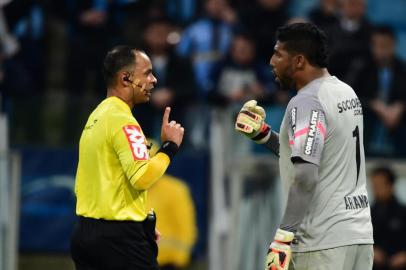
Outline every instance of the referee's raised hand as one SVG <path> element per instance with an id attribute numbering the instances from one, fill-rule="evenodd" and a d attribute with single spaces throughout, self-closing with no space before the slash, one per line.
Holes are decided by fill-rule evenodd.
<path id="1" fill-rule="evenodd" d="M 161 138 L 162 142 L 169 141 L 176 143 L 179 147 L 182 142 L 184 133 L 184 129 L 180 124 L 173 120 L 169 122 L 169 117 L 171 109 L 170 107 L 166 107 L 164 112 L 162 125 L 161 130 Z"/>

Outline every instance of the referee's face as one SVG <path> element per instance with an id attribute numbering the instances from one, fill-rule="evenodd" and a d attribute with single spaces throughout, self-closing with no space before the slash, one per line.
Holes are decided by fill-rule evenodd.
<path id="1" fill-rule="evenodd" d="M 283 89 L 290 89 L 294 86 L 293 73 L 293 58 L 288 51 L 284 49 L 284 43 L 277 41 L 274 47 L 274 52 L 270 61 L 271 66 L 275 77 L 276 82 L 278 82 Z"/>
<path id="2" fill-rule="evenodd" d="M 137 51 L 136 56 L 136 64 L 134 70 L 134 78 L 139 80 L 138 86 L 134 88 L 133 100 L 134 104 L 138 104 L 148 102 L 151 96 L 151 92 L 157 82 L 157 80 L 152 72 L 152 65 L 150 60 L 148 56 L 143 52 Z"/>

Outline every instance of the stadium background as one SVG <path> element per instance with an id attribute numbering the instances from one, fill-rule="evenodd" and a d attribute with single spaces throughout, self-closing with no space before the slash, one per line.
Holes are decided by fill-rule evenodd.
<path id="1" fill-rule="evenodd" d="M 135 107 L 134 113 L 149 137 L 157 138 L 163 105 L 170 103 L 174 109 L 174 118 L 185 124 L 186 139 L 181 151 L 169 168 L 169 173 L 182 179 L 190 188 L 197 214 L 198 240 L 193 250 L 191 265 L 186 269 L 260 269 L 267 243 L 273 235 L 284 205 L 275 158 L 233 131 L 233 119 L 238 108 L 248 99 L 257 98 L 265 107 L 271 124 L 276 130 L 283 116 L 284 109 L 292 92 L 282 90 L 274 83 L 268 63 L 273 49 L 275 29 L 282 24 L 297 21 L 313 21 L 326 30 L 332 50 L 330 71 L 353 86 L 363 102 L 364 110 L 370 110 L 367 90 L 359 90 L 371 79 L 362 72 L 374 58 L 370 38 L 376 26 L 388 26 L 396 34 L 396 56 L 401 63 L 406 60 L 406 2 L 401 0 L 201 0 L 13 0 L 3 1 L 0 16 L 0 181 L 0 269 L 74 269 L 68 255 L 69 236 L 75 223 L 73 189 L 79 136 L 89 113 L 104 97 L 105 91 L 100 73 L 101 62 L 107 49 L 119 44 L 132 44 L 153 54 L 163 53 L 175 62 L 175 68 L 154 71 L 161 82 L 151 105 Z M 401 112 L 393 126 L 384 126 L 375 115 L 365 126 L 366 137 L 371 139 L 366 146 L 368 169 L 377 164 L 390 164 L 399 174 L 396 192 L 401 201 L 406 202 L 406 151 L 402 136 L 406 123 Z M 406 94 L 393 96 L 391 101 L 405 106 Z M 406 78 L 405 68 L 400 67 L 398 72 Z M 157 57 L 154 68 L 163 62 Z M 406 93 L 406 84 L 400 84 L 401 90 Z M 6 268 L 7 263 L 17 268 Z"/>

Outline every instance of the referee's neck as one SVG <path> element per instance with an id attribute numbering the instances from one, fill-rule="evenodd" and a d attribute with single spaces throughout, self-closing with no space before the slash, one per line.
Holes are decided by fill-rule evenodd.
<path id="1" fill-rule="evenodd" d="M 131 99 L 126 98 L 122 93 L 123 92 L 114 88 L 109 88 L 107 91 L 107 98 L 109 97 L 113 97 L 113 96 L 118 98 L 128 105 L 131 110 L 134 106 L 134 105 Z"/>

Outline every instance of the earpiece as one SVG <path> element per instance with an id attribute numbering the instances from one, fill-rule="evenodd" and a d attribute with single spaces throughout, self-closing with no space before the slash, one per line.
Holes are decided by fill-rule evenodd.
<path id="1" fill-rule="evenodd" d="M 135 79 L 135 81 L 133 81 L 129 79 L 129 75 L 127 75 L 123 77 L 123 80 L 128 82 L 131 83 L 131 84 L 133 88 L 138 87 L 139 87 L 141 92 L 143 92 L 145 89 L 145 85 L 140 85 L 140 81 L 139 79 Z"/>
<path id="2" fill-rule="evenodd" d="M 142 85 L 140 85 L 140 80 L 138 79 L 134 79 L 136 80 L 132 83 L 135 85 L 139 87 L 142 87 Z"/>
<path id="3" fill-rule="evenodd" d="M 127 75 L 123 77 L 123 80 L 131 83 L 133 82 L 129 79 L 129 75 Z"/>

